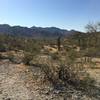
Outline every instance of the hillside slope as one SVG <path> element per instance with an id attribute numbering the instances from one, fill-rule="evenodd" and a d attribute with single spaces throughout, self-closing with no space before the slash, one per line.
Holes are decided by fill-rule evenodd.
<path id="1" fill-rule="evenodd" d="M 44 28 L 40 27 L 35 27 L 35 26 L 28 28 L 29 27 L 15 26 L 11 26 L 7 24 L 1 24 L 0 27 L 0 34 L 3 34 L 1 33 L 6 34 L 7 34 L 19 36 L 24 36 L 38 38 L 44 37 L 42 38 L 49 38 L 47 37 L 51 38 L 50 37 L 52 38 L 61 36 L 65 36 L 78 32 L 74 30 L 69 31 L 67 30 L 54 27 L 48 27 Z"/>

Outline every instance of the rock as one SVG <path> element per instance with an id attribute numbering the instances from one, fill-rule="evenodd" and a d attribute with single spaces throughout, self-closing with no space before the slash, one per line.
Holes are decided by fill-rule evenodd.
<path id="1" fill-rule="evenodd" d="M 58 94 L 62 91 L 58 90 L 54 90 L 53 92 L 54 94 Z"/>
<path id="2" fill-rule="evenodd" d="M 6 98 L 8 99 L 4 99 L 7 100 L 12 100 L 10 98 Z"/>
<path id="3" fill-rule="evenodd" d="M 0 94 L 2 94 L 2 90 L 0 90 Z"/>
<path id="4" fill-rule="evenodd" d="M 11 59 L 12 62 L 18 64 L 20 64 L 24 61 L 18 57 L 15 57 Z"/>

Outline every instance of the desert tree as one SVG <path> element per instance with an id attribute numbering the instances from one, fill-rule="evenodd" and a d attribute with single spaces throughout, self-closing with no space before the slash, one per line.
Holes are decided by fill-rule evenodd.
<path id="1" fill-rule="evenodd" d="M 90 50 L 86 52 L 88 52 L 88 57 L 89 55 L 89 54 L 92 48 L 93 50 L 95 48 L 96 51 L 98 48 L 99 39 L 98 35 L 99 37 L 98 33 L 100 33 L 100 22 L 95 22 L 97 23 L 88 23 L 85 28 L 86 28 L 87 35 L 86 39 L 87 37 L 87 49 Z M 93 51 L 92 53 L 94 53 Z M 91 55 L 91 54 L 90 53 L 90 55 Z M 90 58 L 91 58 L 91 57 L 90 56 Z"/>
<path id="2" fill-rule="evenodd" d="M 100 22 L 94 23 L 90 23 L 90 22 L 86 25 L 85 29 L 86 28 L 87 33 L 92 34 L 91 35 L 93 36 L 88 40 L 92 40 L 93 41 L 94 39 L 94 43 L 95 47 L 98 41 L 98 36 L 97 38 L 96 33 L 100 32 Z M 95 33 L 93 34 L 90 33 Z"/>
<path id="3" fill-rule="evenodd" d="M 89 33 L 93 33 L 98 32 L 99 28 L 100 24 L 99 26 L 100 23 L 96 23 L 90 22 L 85 26 L 85 28 L 88 34 Z"/>

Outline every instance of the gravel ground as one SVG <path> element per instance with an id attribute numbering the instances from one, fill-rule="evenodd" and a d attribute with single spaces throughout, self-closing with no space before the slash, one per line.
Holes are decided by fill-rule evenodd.
<path id="1" fill-rule="evenodd" d="M 99 98 L 91 98 L 80 91 L 76 91 L 76 90 L 72 88 L 69 91 L 69 87 L 66 91 L 54 90 L 52 86 L 49 82 L 44 82 L 44 73 L 37 67 L 31 66 L 31 67 L 23 65 L 24 64 L 14 64 L 12 63 L 8 60 L 4 60 L 0 61 L 0 100 L 100 100 Z"/>
<path id="2" fill-rule="evenodd" d="M 30 71 L 29 66 L 26 66 L 22 64 L 14 64 L 10 62 L 8 61 L 10 60 L 2 60 L 4 61 L 0 61 L 0 100 L 48 100 L 52 99 L 53 100 L 54 96 L 55 96 L 55 100 L 56 100 L 56 98 L 56 96 L 52 94 L 52 93 L 48 95 L 47 96 L 48 92 L 49 91 L 53 89 L 50 85 L 42 84 L 40 83 L 43 83 L 44 73 L 41 72 L 39 68 L 36 67 L 32 68 L 32 73 L 31 70 Z M 61 100 L 59 99 L 57 99 L 57 100 Z"/>
<path id="3" fill-rule="evenodd" d="M 22 80 L 21 76 L 22 68 L 21 70 L 20 66 L 13 64 L 11 64 L 7 61 L 3 61 L 1 62 L 0 63 L 0 100 L 26 100 L 31 99 L 32 96 L 30 91 L 25 86 L 24 80 Z"/>

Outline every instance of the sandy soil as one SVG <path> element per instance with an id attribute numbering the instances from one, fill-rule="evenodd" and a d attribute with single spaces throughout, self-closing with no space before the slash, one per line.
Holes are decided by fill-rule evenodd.
<path id="1" fill-rule="evenodd" d="M 26 66 L 22 64 L 14 64 L 12 63 L 8 60 L 3 60 L 1 61 L 0 62 L 0 100 L 100 100 L 97 98 L 92 98 L 92 99 L 84 94 L 81 93 L 81 91 L 77 91 L 73 89 L 72 88 L 64 93 L 64 91 L 60 93 L 61 92 L 57 90 L 53 90 L 52 84 L 51 86 L 48 81 L 44 85 L 44 74 L 38 67 L 32 66 Z M 97 78 L 100 82 L 99 74 L 100 75 L 98 71 L 98 75 Z"/>
<path id="2" fill-rule="evenodd" d="M 27 67 L 28 66 L 26 66 L 22 64 L 15 64 L 9 63 L 9 61 L 7 60 L 3 60 L 5 61 L 0 61 L 0 100 L 42 100 L 43 96 L 44 95 L 40 95 L 38 91 L 39 91 L 38 77 L 37 73 L 39 73 L 38 70 L 39 69 L 35 69 L 34 75 L 37 75 L 34 77 L 34 81 L 33 78 L 33 73 L 31 73 Z M 42 80 L 42 77 L 41 78 Z"/>

